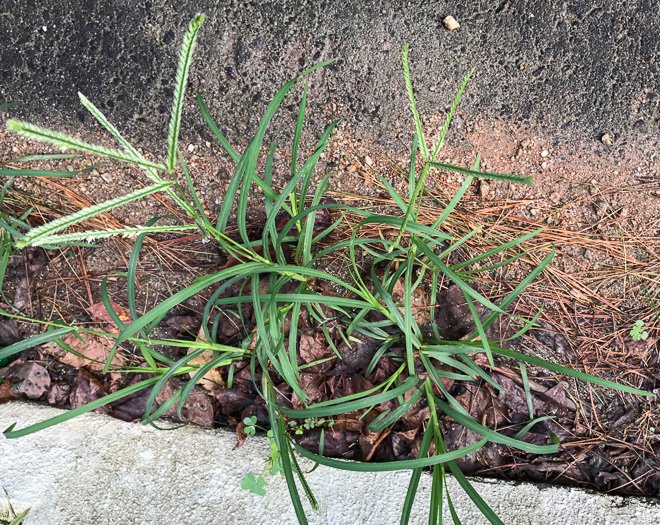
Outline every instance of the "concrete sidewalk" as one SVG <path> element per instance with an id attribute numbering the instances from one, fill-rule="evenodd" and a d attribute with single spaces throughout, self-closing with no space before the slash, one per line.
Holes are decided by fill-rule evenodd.
<path id="1" fill-rule="evenodd" d="M 236 450 L 234 433 L 189 427 L 173 431 L 163 431 L 92 414 L 20 439 L 10 440 L 0 437 L 0 487 L 7 489 L 16 512 L 31 506 L 25 525 L 131 525 L 135 524 L 184 525 L 292 524 L 296 522 L 284 478 L 276 478 L 268 486 L 265 498 L 240 490 L 240 483 L 247 471 L 260 472 L 268 455 L 267 439 L 260 437 L 252 438 Z M 570 488 L 480 480 L 473 485 L 506 524 L 641 525 L 660 523 L 660 502 L 635 498 L 610 497 Z M 310 524 L 348 524 L 381 525 L 398 523 L 410 473 L 371 473 L 343 472 L 320 467 L 307 477 L 321 507 L 318 514 L 307 507 Z M 18 428 L 58 415 L 61 410 L 21 403 L 0 405 L 0 429 L 16 421 Z M 463 524 L 475 525 L 487 523 L 454 480 L 449 479 L 449 489 Z M 430 476 L 423 475 L 411 523 L 425 524 L 431 484 Z"/>

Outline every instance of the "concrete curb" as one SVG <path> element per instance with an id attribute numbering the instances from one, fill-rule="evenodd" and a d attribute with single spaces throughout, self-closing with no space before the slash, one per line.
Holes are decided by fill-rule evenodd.
<path id="1" fill-rule="evenodd" d="M 260 472 L 268 455 L 267 439 L 259 437 L 250 439 L 237 450 L 233 433 L 189 427 L 169 432 L 124 422 L 104 416 L 89 414 L 30 436 L 14 440 L 0 439 L 0 485 L 7 490 L 16 511 L 32 507 L 24 525 L 59 525 L 216 524 L 296 524 L 284 478 L 272 479 L 263 498 L 240 490 L 240 482 L 248 471 Z M 660 523 L 660 502 L 646 499 L 605 496 L 578 489 L 475 479 L 474 487 L 507 524 L 642 525 Z M 320 467 L 307 478 L 321 506 L 318 514 L 307 507 L 310 524 L 397 524 L 409 477 L 409 473 L 372 473 L 340 472 Z M 62 410 L 16 402 L 0 406 L 0 427 L 4 429 L 14 421 L 21 427 L 61 414 Z M 449 489 L 462 523 L 473 525 L 487 523 L 454 480 L 449 479 Z M 425 524 L 431 481 L 425 474 L 422 478 L 411 524 Z"/>

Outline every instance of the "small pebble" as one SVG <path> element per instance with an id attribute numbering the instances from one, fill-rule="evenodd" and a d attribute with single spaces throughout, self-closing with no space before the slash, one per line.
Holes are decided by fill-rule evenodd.
<path id="1" fill-rule="evenodd" d="M 601 140 L 604 144 L 609 145 L 613 145 L 613 140 L 610 134 L 604 134 L 601 138 Z"/>
<path id="2" fill-rule="evenodd" d="M 365 161 L 368 166 L 372 166 L 373 165 L 373 161 L 370 156 L 365 156 Z"/>
<path id="3" fill-rule="evenodd" d="M 542 158 L 543 157 L 547 157 L 549 153 L 547 150 L 543 150 L 541 153 Z"/>
<path id="4" fill-rule="evenodd" d="M 552 192 L 549 197 L 551 201 L 555 204 L 557 204 L 560 202 L 561 198 L 560 194 L 557 192 Z"/>
<path id="5" fill-rule="evenodd" d="M 490 190 L 490 186 L 486 181 L 482 180 L 481 179 L 479 187 L 480 197 L 485 200 Z"/>
<path id="6" fill-rule="evenodd" d="M 447 29 L 451 31 L 459 29 L 460 25 L 454 18 L 453 16 L 447 16 L 443 21 L 444 24 Z"/>
<path id="7" fill-rule="evenodd" d="M 211 142 L 207 141 L 206 140 L 205 144 L 207 148 L 210 148 L 211 146 Z"/>
<path id="8" fill-rule="evenodd" d="M 47 27 L 45 24 L 43 27 L 42 25 L 42 30 L 45 32 L 47 32 Z"/>
<path id="9" fill-rule="evenodd" d="M 187 147 L 187 151 L 189 152 L 193 152 L 195 148 L 196 147 L 192 144 L 189 144 Z"/>
<path id="10" fill-rule="evenodd" d="M 103 173 L 102 175 L 101 173 L 101 177 L 105 182 L 109 183 L 111 183 L 113 182 L 113 178 L 112 174 L 108 173 Z"/>

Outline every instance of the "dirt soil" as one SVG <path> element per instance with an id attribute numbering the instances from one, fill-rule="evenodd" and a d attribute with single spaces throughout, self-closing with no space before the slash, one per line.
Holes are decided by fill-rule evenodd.
<path id="1" fill-rule="evenodd" d="M 513 307 L 514 314 L 532 317 L 542 305 L 541 326 L 513 344 L 519 350 L 660 395 L 660 358 L 658 346 L 660 319 L 657 306 L 660 236 L 660 165 L 654 145 L 642 149 L 613 135 L 595 139 L 591 146 L 578 148 L 519 125 L 462 114 L 456 118 L 439 158 L 469 168 L 480 152 L 485 170 L 533 176 L 532 189 L 486 180 L 476 181 L 446 224 L 447 231 L 460 236 L 483 224 L 485 230 L 466 245 L 464 254 L 480 252 L 544 225 L 547 229 L 527 245 L 530 251 L 506 272 L 494 272 L 478 285 L 493 301 L 511 290 L 554 244 L 559 255 Z M 534 414 L 556 416 L 534 426 L 528 438 L 535 444 L 549 444 L 552 432 L 563 442 L 557 454 L 544 457 L 527 454 L 493 443 L 458 461 L 466 473 L 585 486 L 606 492 L 660 496 L 660 405 L 657 398 L 647 399 L 591 386 L 530 366 Z M 70 248 L 61 252 L 29 249 L 11 259 L 4 289 L 8 301 L 32 317 L 104 327 L 110 322 L 99 303 L 101 282 L 105 277 L 117 312 L 124 315 L 126 279 L 110 272 L 126 270 L 132 241 L 113 238 L 97 249 Z M 44 347 L 23 352 L 2 374 L 0 402 L 22 397 L 59 406 L 78 406 L 118 389 L 127 378 L 100 375 L 99 370 Z M 107 161 L 72 179 L 15 179 L 2 207 L 13 214 L 34 207 L 29 218 L 31 225 L 146 185 L 143 175 L 130 168 Z M 392 203 L 373 171 L 381 173 L 402 193 L 407 186 L 407 159 L 388 154 L 344 125 L 317 170 L 316 180 L 333 171 L 329 197 L 356 205 L 389 209 Z M 146 242 L 138 273 L 138 313 L 148 310 L 198 276 L 214 272 L 226 262 L 216 248 L 194 236 L 156 237 Z M 429 407 L 419 403 L 398 424 L 376 435 L 352 414 L 325 429 L 325 455 L 375 461 L 415 458 Z M 506 393 L 485 382 L 445 385 L 479 422 L 513 436 L 528 413 L 519 368 L 506 360 L 498 360 L 495 369 L 481 363 Z M 244 439 L 242 419 L 255 414 L 262 426 L 268 422 L 264 404 L 257 395 L 246 367 L 236 367 L 233 388 L 226 388 L 227 370 L 222 371 L 212 387 L 198 385 L 184 408 L 183 419 L 205 426 L 228 425 L 236 427 L 239 444 Z M 307 370 L 301 379 L 315 402 L 364 390 L 383 380 L 396 364 L 392 358 L 383 359 L 370 377 L 365 377 L 365 359 L 375 351 L 372 342 L 364 339 L 356 351 Z M 211 217 L 216 216 L 234 166 L 216 143 L 202 142 L 182 145 L 202 201 Z M 170 213 L 170 202 L 157 196 L 100 216 L 98 225 L 143 224 L 154 216 Z M 199 332 L 203 297 L 195 297 L 168 314 L 155 335 L 186 337 Z M 422 215 L 431 222 L 464 180 L 454 173 L 434 172 L 428 182 Z M 438 310 L 449 338 L 459 338 L 472 330 L 465 307 L 452 287 L 444 287 Z M 0 164 L 14 157 L 57 151 L 0 131 Z M 330 355 L 312 323 L 302 326 L 301 359 L 307 363 Z M 144 414 L 146 393 L 102 409 L 111 415 L 133 422 Z M 476 443 L 477 435 L 446 417 L 442 422 L 448 450 Z M 39 326 L 5 320 L 0 325 L 0 346 L 41 331 Z M 92 165 L 97 160 L 86 157 L 41 163 L 39 168 L 75 171 Z M 274 182 L 282 186 L 287 176 L 287 149 L 278 149 Z M 313 428 L 296 437 L 305 447 L 318 450 L 320 428 Z M 283 385 L 278 391 L 280 403 L 297 408 L 300 401 Z M 635 342 L 629 334 L 636 320 L 644 320 L 647 339 Z M 255 192 L 251 222 L 256 230 L 263 215 Z M 86 128 L 77 131 L 80 138 L 110 143 L 104 135 L 95 136 Z M 346 237 L 356 219 L 349 216 L 335 238 Z M 228 341 L 237 334 L 228 321 L 220 329 Z M 95 340 L 96 356 L 103 360 L 108 344 Z M 118 359 L 139 364 L 139 358 L 126 349 Z M 162 350 L 172 358 L 184 355 L 169 347 Z M 442 114 L 424 124 L 435 130 Z M 328 267 L 341 266 L 340 261 L 328 261 Z"/>

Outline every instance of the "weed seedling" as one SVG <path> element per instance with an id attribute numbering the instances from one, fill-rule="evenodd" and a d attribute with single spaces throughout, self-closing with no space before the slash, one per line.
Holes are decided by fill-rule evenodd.
<path id="1" fill-rule="evenodd" d="M 534 454 L 556 454 L 559 440 L 540 444 L 523 439 L 534 425 L 547 417 L 533 418 L 526 365 L 637 395 L 652 396 L 648 392 L 593 376 L 507 348 L 487 338 L 486 331 L 505 311 L 552 260 L 555 250 L 544 246 L 541 261 L 520 283 L 494 302 L 465 281 L 509 264 L 527 252 L 511 257 L 509 252 L 544 230 L 537 230 L 456 263 L 449 255 L 481 230 L 475 230 L 460 238 L 445 231 L 443 224 L 476 177 L 531 185 L 531 177 L 479 171 L 479 156 L 471 169 L 443 163 L 436 160 L 470 73 L 466 76 L 435 142 L 427 144 L 415 102 L 406 44 L 402 54 L 405 83 L 414 120 L 408 194 L 403 196 L 384 178 L 378 175 L 401 212 L 400 216 L 380 214 L 337 203 L 321 203 L 330 175 L 312 188 L 313 174 L 338 122 L 329 124 L 306 160 L 297 162 L 308 88 L 305 82 L 294 137 L 290 180 L 281 188 L 272 183 L 276 143 L 268 147 L 262 173 L 258 169 L 266 128 L 296 82 L 329 62 L 319 63 L 285 84 L 274 96 L 247 148 L 241 154 L 232 147 L 212 119 L 200 95 L 196 99 L 203 118 L 236 166 L 214 225 L 206 215 L 177 145 L 184 97 L 195 41 L 205 16 L 197 14 L 184 37 L 167 144 L 167 157 L 160 163 L 145 159 L 89 100 L 80 95 L 81 102 L 118 141 L 124 150 L 108 149 L 24 122 L 9 121 L 8 127 L 26 137 L 140 166 L 152 185 L 33 228 L 25 215 L 15 219 L 1 213 L 0 282 L 12 248 L 35 246 L 54 249 L 118 235 L 135 238 L 127 272 L 126 300 L 134 322 L 128 324 L 113 316 L 119 334 L 100 333 L 82 325 L 34 319 L 0 310 L 1 315 L 46 326 L 46 331 L 0 350 L 0 361 L 26 349 L 52 341 L 63 347 L 61 338 L 72 333 L 81 338 L 94 334 L 116 338 L 102 371 L 116 370 L 112 360 L 122 343 L 132 343 L 144 361 L 140 366 L 121 365 L 120 371 L 148 377 L 52 419 L 15 430 L 15 423 L 3 432 L 8 439 L 28 435 L 150 388 L 142 424 L 152 424 L 173 406 L 179 415 L 194 386 L 211 370 L 245 362 L 269 415 L 270 453 L 262 474 L 247 473 L 240 487 L 263 496 L 267 482 L 265 474 L 284 475 L 299 524 L 308 524 L 297 485 L 301 486 L 313 509 L 319 508 L 297 460 L 298 455 L 335 469 L 368 472 L 411 470 L 400 524 L 408 524 L 423 468 L 433 467 L 429 523 L 441 522 L 445 496 L 455 524 L 458 520 L 444 479 L 448 470 L 491 524 L 502 523 L 464 475 L 455 461 L 492 442 Z M 240 263 L 201 277 L 138 316 L 135 287 L 140 250 L 147 234 L 174 233 L 195 229 Z M 301 347 L 304 333 L 301 318 L 322 327 L 328 346 L 337 354 L 335 341 L 353 345 L 359 333 L 380 344 L 366 370 L 373 371 L 385 355 L 395 363 L 374 387 L 314 403 L 301 378 Z M 419 401 L 429 408 L 429 420 L 420 430 L 421 444 L 416 458 L 378 463 L 351 462 L 324 456 L 324 436 L 336 417 L 379 410 L 379 415 L 364 424 L 373 433 L 388 431 Z M 442 383 L 447 377 L 456 382 L 479 380 L 501 388 L 478 362 L 487 362 L 493 370 L 501 357 L 519 362 L 531 419 L 513 435 L 492 429 L 472 416 Z M 431 278 L 430 304 L 437 304 L 438 283 L 452 283 L 462 295 L 474 323 L 474 330 L 458 341 L 442 340 L 433 316 L 432 333 L 417 322 L 411 298 L 422 277 Z M 80 231 L 79 224 L 99 214 L 163 191 L 182 209 L 189 224 L 156 226 L 157 217 L 140 226 L 106 230 Z M 153 331 L 170 311 L 208 290 L 202 317 L 203 334 L 196 341 L 152 338 Z M 427 177 L 437 169 L 463 175 L 466 181 L 431 224 L 421 224 Z M 251 304 L 255 326 L 231 344 L 215 343 L 212 314 L 229 309 L 240 313 L 243 304 Z M 266 219 L 260 240 L 248 236 L 249 195 L 257 187 L 263 194 Z M 458 449 L 445 446 L 444 423 L 449 418 L 479 436 L 475 442 Z M 347 260 L 349 276 L 342 278 L 320 269 L 317 263 L 325 257 Z M 333 241 L 329 235 L 350 214 L 360 218 L 347 240 Z M 155 399 L 173 377 L 191 379 L 159 407 Z M 321 428 L 317 454 L 299 445 L 293 437 Z M 342 215 L 320 232 L 315 231 L 315 216 L 322 210 Z M 194 349 L 176 362 L 166 357 L 158 350 L 162 346 Z M 281 381 L 300 404 L 282 403 L 275 391 Z M 257 416 L 243 418 L 246 435 L 256 435 Z M 185 177 L 192 202 L 173 177 L 178 166 Z M 100 292 L 109 315 L 113 313 L 105 279 Z M 390 231 L 390 235 L 359 235 L 367 227 Z M 641 339 L 648 337 L 640 320 L 630 334 Z M 230 216 L 236 211 L 236 237 L 227 235 Z M 342 289 L 333 295 L 319 293 L 321 283 Z M 208 350 L 214 357 L 205 364 L 190 364 Z M 394 286 L 403 282 L 403 301 L 395 300 Z M 370 267 L 357 263 L 365 253 L 373 259 Z M 514 337 L 518 337 L 535 325 L 535 316 Z M 325 325 L 332 318 L 335 342 Z M 228 294 L 234 284 L 247 293 Z M 389 357 L 388 350 L 400 344 L 399 353 Z"/>
<path id="2" fill-rule="evenodd" d="M 269 482 L 263 477 L 267 473 L 274 476 L 281 473 L 280 459 L 281 455 L 274 438 L 274 434 L 272 430 L 268 430 L 267 435 L 269 438 L 269 457 L 263 471 L 257 476 L 252 472 L 248 472 L 241 483 L 241 488 L 251 492 L 256 495 L 262 496 L 266 494 L 265 487 Z M 245 418 L 243 423 L 251 423 L 250 426 L 246 426 L 245 433 L 249 435 L 255 435 L 256 428 L 256 415 L 249 418 Z M 248 433 L 248 427 L 250 430 Z"/>
<path id="3" fill-rule="evenodd" d="M 631 329 L 630 334 L 633 340 L 638 341 L 642 340 L 646 340 L 648 336 L 648 331 L 641 331 L 644 325 L 644 321 L 640 320 L 637 320 L 634 327 Z"/>

